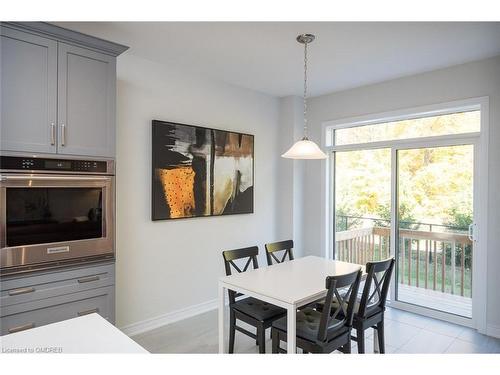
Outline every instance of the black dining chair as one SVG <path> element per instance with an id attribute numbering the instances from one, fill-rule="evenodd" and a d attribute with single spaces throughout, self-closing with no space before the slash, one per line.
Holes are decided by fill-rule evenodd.
<path id="1" fill-rule="evenodd" d="M 370 328 L 376 329 L 378 334 L 378 340 L 380 353 L 385 353 L 384 312 L 392 274 L 395 262 L 393 257 L 386 260 L 370 262 L 366 263 L 366 277 L 362 288 L 362 292 L 358 295 L 354 310 L 353 323 L 353 328 L 356 332 L 356 336 L 351 339 L 357 342 L 358 349 L 358 353 L 365 353 L 365 331 Z M 321 312 L 324 308 L 325 301 L 316 304 L 316 309 Z M 339 303 L 334 300 L 332 303 L 334 309 Z"/>
<path id="2" fill-rule="evenodd" d="M 309 307 L 299 310 L 296 319 L 296 345 L 305 353 L 328 353 L 339 350 L 345 353 L 351 353 L 351 333 L 354 309 L 362 272 L 361 268 L 349 274 L 337 276 L 330 276 L 326 278 L 326 284 L 327 294 L 325 299 L 326 305 L 330 308 L 324 308 L 321 312 Z M 286 351 L 280 347 L 281 341 L 287 341 L 287 316 L 273 322 L 271 332 L 273 353 L 282 353 Z M 334 310 L 332 300 L 340 301 Z M 347 289 L 342 295 L 338 290 Z"/>
<path id="3" fill-rule="evenodd" d="M 229 353 L 234 353 L 235 334 L 236 330 L 245 334 L 256 340 L 256 343 L 259 347 L 259 353 L 265 353 L 265 333 L 267 328 L 271 327 L 273 321 L 286 315 L 286 310 L 271 304 L 262 301 L 252 297 L 240 298 L 243 294 L 228 289 L 229 299 L 230 316 L 229 343 Z M 239 273 L 247 271 L 251 265 L 253 269 L 258 269 L 258 263 L 257 257 L 258 253 L 258 247 L 254 246 L 233 250 L 223 251 L 223 255 L 226 275 L 231 275 L 233 270 Z M 241 327 L 236 324 L 238 319 L 256 328 L 256 334 L 253 333 Z M 242 260 L 244 265 L 240 268 L 234 261 Z"/>
<path id="4" fill-rule="evenodd" d="M 377 330 L 379 347 L 380 353 L 385 353 L 384 313 L 392 274 L 395 263 L 394 257 L 383 261 L 368 262 L 366 265 L 366 272 L 367 274 L 362 294 L 354 314 L 353 323 L 353 329 L 356 330 L 356 338 L 352 338 L 357 342 L 358 349 L 358 353 L 365 353 L 365 330 L 372 328 Z"/>
<path id="5" fill-rule="evenodd" d="M 273 243 L 269 243 L 265 245 L 267 261 L 268 265 L 273 265 L 273 258 L 276 263 L 281 263 L 286 260 L 287 255 L 289 260 L 294 260 L 293 252 L 293 248 L 294 244 L 292 239 L 283 241 Z M 284 251 L 282 254 L 280 260 L 278 253 Z"/>

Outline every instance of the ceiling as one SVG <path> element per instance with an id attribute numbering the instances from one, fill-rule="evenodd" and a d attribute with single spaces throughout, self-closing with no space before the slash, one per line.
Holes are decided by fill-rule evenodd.
<path id="1" fill-rule="evenodd" d="M 303 47 L 294 40 L 299 33 L 314 33 L 317 38 L 309 47 L 309 82 L 310 94 L 314 96 L 365 85 L 490 57 L 500 55 L 500 22 L 490 23 L 454 23 L 450 22 L 434 23 L 428 22 L 412 23 L 297 22 L 119 22 L 59 22 L 58 25 L 130 46 L 128 53 L 236 85 L 277 96 L 302 95 Z"/>

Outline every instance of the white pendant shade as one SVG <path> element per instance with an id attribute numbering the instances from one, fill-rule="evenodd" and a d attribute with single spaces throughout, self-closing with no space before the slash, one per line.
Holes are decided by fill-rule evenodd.
<path id="1" fill-rule="evenodd" d="M 315 142 L 309 140 L 305 138 L 296 142 L 292 146 L 287 152 L 282 155 L 283 158 L 298 159 L 324 159 L 328 157 L 318 146 Z"/>

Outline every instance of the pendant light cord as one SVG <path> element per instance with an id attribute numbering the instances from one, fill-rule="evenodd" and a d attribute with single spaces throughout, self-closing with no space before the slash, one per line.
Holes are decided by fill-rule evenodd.
<path id="1" fill-rule="evenodd" d="M 307 56 L 307 50 L 308 42 L 304 43 L 304 83 L 303 100 L 304 112 L 303 110 L 304 122 L 304 140 L 308 140 L 307 127 L 307 116 L 306 118 L 307 110 L 307 61 L 308 63 Z"/>

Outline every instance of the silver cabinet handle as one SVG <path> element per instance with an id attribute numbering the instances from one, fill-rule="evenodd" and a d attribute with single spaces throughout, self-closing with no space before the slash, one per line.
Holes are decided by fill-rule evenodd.
<path id="1" fill-rule="evenodd" d="M 22 288 L 9 291 L 9 296 L 14 296 L 23 294 L 30 293 L 35 291 L 35 288 L 33 287 L 25 287 L 27 288 Z"/>
<path id="2" fill-rule="evenodd" d="M 11 333 L 19 332 L 25 330 L 29 329 L 34 328 L 35 324 L 33 323 L 28 323 L 23 325 L 11 328 L 8 329 L 8 332 Z"/>
<path id="3" fill-rule="evenodd" d="M 99 312 L 99 308 L 93 308 L 95 309 L 91 309 L 83 311 L 77 313 L 78 316 L 82 316 L 94 313 L 98 313 Z"/>
<path id="4" fill-rule="evenodd" d="M 61 125 L 61 146 L 65 146 L 66 142 L 66 126 L 63 122 Z"/>
<path id="5" fill-rule="evenodd" d="M 51 125 L 51 145 L 55 145 L 55 141 L 56 135 L 55 130 L 56 132 L 55 123 L 52 122 Z"/>
<path id="6" fill-rule="evenodd" d="M 78 278 L 78 283 L 85 283 L 94 281 L 98 281 L 100 278 L 100 277 L 96 275 L 94 276 L 87 277 L 79 279 Z"/>

